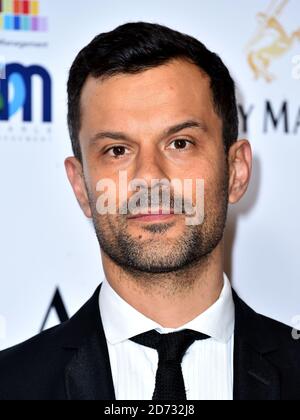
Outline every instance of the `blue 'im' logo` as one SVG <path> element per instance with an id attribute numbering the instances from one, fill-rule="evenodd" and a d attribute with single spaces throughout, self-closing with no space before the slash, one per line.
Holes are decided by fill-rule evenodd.
<path id="1" fill-rule="evenodd" d="M 52 121 L 52 113 L 51 78 L 46 69 L 38 65 L 34 65 L 27 67 L 17 63 L 6 64 L 5 75 L 5 79 L 0 81 L 0 121 L 7 121 L 21 109 L 23 110 L 23 122 L 32 122 L 32 99 L 33 95 L 32 88 L 32 77 L 36 75 L 42 79 L 42 96 L 41 100 L 42 112 L 42 118 L 43 122 L 47 123 Z M 11 99 L 9 96 L 9 88 L 10 84 L 13 88 L 13 94 Z"/>

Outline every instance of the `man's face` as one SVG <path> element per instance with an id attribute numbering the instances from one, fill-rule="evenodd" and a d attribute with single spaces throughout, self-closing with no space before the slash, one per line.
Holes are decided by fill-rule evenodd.
<path id="1" fill-rule="evenodd" d="M 222 122 L 214 110 L 209 78 L 200 71 L 198 67 L 183 60 L 175 60 L 165 65 L 133 75 L 123 74 L 102 80 L 89 77 L 83 89 L 81 99 L 81 123 L 80 138 L 83 160 L 83 171 L 88 200 L 85 212 L 87 216 L 92 217 L 97 235 L 102 251 L 118 265 L 124 268 L 146 273 L 163 273 L 179 270 L 203 259 L 213 251 L 222 239 L 225 225 L 228 200 L 228 170 L 222 136 Z M 187 226 L 185 214 L 172 214 L 166 217 L 148 218 L 131 218 L 132 214 L 112 214 L 100 215 L 95 206 L 100 193 L 96 191 L 97 183 L 102 179 L 110 179 L 115 183 L 117 195 L 117 210 L 124 204 L 119 197 L 119 171 L 127 171 L 128 182 L 134 179 L 144 179 L 150 189 L 152 180 L 166 180 L 180 179 L 183 185 L 185 179 L 192 179 L 195 199 L 196 178 L 204 180 L 205 218 L 201 225 Z M 167 135 L 168 129 L 188 121 L 195 121 L 199 126 L 188 127 Z M 174 190 L 171 194 L 171 210 L 176 194 Z M 128 192 L 127 197 L 128 202 L 133 192 Z"/>

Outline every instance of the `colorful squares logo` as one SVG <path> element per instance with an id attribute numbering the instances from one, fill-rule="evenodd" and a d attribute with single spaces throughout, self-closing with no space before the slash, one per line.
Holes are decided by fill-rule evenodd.
<path id="1" fill-rule="evenodd" d="M 40 1 L 36 0 L 0 0 L 0 30 L 27 31 L 33 31 L 46 32 L 48 29 L 48 18 L 40 16 Z"/>

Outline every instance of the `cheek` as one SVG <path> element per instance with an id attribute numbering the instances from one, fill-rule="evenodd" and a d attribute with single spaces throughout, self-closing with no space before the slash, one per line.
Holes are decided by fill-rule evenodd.
<path id="1" fill-rule="evenodd" d="M 228 175 L 225 164 L 222 160 L 219 164 L 214 163 L 209 167 L 204 175 L 204 179 L 205 183 L 204 188 L 207 201 L 212 202 L 218 202 L 222 197 L 224 193 L 224 188 L 225 190 L 228 183 Z"/>

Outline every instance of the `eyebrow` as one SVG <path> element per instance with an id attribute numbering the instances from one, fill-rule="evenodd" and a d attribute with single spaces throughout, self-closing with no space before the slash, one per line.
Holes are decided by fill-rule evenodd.
<path id="1" fill-rule="evenodd" d="M 187 121 L 177 124 L 168 128 L 163 131 L 162 136 L 165 137 L 175 134 L 185 129 L 190 128 L 196 128 L 206 132 L 208 131 L 206 124 L 200 121 L 196 120 L 187 120 Z M 91 138 L 91 144 L 97 143 L 99 140 L 109 138 L 115 140 L 121 140 L 126 141 L 131 140 L 129 136 L 122 132 L 108 131 L 101 131 Z"/>

